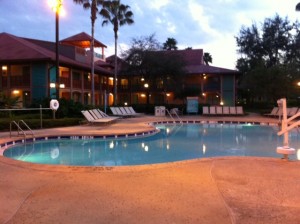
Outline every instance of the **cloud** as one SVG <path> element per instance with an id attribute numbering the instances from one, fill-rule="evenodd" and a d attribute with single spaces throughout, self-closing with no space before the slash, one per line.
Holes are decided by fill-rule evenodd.
<path id="1" fill-rule="evenodd" d="M 161 8 L 168 5 L 170 1 L 171 0 L 151 0 L 153 1 L 149 1 L 150 10 L 151 9 L 160 10 Z"/>
<path id="2" fill-rule="evenodd" d="M 193 20 L 197 22 L 198 25 L 202 32 L 211 37 L 216 37 L 219 35 L 217 31 L 211 27 L 211 18 L 209 14 L 205 14 L 204 11 L 205 11 L 203 6 L 202 5 L 197 3 L 194 1 L 189 1 L 188 3 L 188 7 Z"/>

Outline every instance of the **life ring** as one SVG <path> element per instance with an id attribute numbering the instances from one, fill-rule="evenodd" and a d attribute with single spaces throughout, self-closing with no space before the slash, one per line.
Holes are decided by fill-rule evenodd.
<path id="1" fill-rule="evenodd" d="M 53 99 L 50 101 L 50 108 L 53 110 L 57 110 L 59 107 L 59 102 L 57 100 Z"/>

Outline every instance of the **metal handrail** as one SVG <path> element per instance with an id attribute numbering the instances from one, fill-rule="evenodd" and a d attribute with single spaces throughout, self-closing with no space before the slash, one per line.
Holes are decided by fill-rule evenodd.
<path id="1" fill-rule="evenodd" d="M 21 130 L 26 140 L 26 134 L 22 128 L 15 122 L 17 121 L 11 121 L 10 124 L 10 138 L 12 135 L 12 124 L 15 124 L 18 129 L 17 132 L 18 130 L 18 136 L 21 134 L 19 133 Z"/>
<path id="2" fill-rule="evenodd" d="M 20 128 L 20 122 L 24 124 L 26 127 L 31 133 L 33 137 L 35 137 L 33 132 L 31 128 L 27 125 L 28 124 L 23 121 L 25 120 L 19 120 L 18 125 Z"/>
<path id="3" fill-rule="evenodd" d="M 167 108 L 166 110 L 168 114 L 172 119 L 175 123 L 176 121 L 176 120 L 172 115 L 173 113 L 180 122 L 181 124 L 182 122 L 182 121 L 178 114 L 177 114 L 176 110 L 172 109 L 171 110 L 170 112 Z M 172 110 L 172 114 L 171 112 Z"/>
<path id="4" fill-rule="evenodd" d="M 15 121 L 11 121 L 10 124 L 10 137 L 12 137 L 12 124 L 16 124 L 15 125 L 17 128 L 18 137 L 20 134 L 20 130 L 22 133 L 23 136 L 24 134 L 24 140 L 26 140 L 26 133 L 20 126 L 20 122 L 24 124 L 29 131 L 30 131 L 32 136 L 35 137 L 33 132 L 31 128 L 30 130 L 30 128 L 23 120 L 19 120 L 18 123 Z"/>
<path id="5" fill-rule="evenodd" d="M 166 111 L 170 117 L 171 117 L 174 122 L 175 122 L 175 119 L 174 118 L 171 114 L 167 108 Z"/>
<path id="6" fill-rule="evenodd" d="M 178 114 L 177 115 L 177 111 L 175 109 L 171 109 L 172 111 L 171 115 L 173 113 L 174 113 L 178 119 L 182 122 L 182 121 Z"/>

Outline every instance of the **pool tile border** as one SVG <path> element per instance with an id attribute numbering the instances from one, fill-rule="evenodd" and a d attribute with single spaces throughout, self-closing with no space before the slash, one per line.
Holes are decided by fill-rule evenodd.
<path id="1" fill-rule="evenodd" d="M 37 137 L 29 138 L 26 139 L 26 142 L 44 141 L 53 140 L 57 140 L 62 139 L 69 140 L 67 139 L 75 140 L 86 139 L 84 140 L 93 139 L 104 139 L 102 140 L 111 139 L 128 139 L 151 136 L 159 132 L 159 129 L 155 128 L 154 130 L 125 134 L 120 134 L 100 135 L 65 135 Z M 10 147 L 15 145 L 18 144 L 22 144 L 26 143 L 24 139 L 20 139 L 12 141 L 11 141 L 0 144 L 0 156 L 3 156 L 4 151 Z"/>

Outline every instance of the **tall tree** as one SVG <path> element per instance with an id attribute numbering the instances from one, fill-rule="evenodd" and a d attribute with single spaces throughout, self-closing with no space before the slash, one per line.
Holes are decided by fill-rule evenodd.
<path id="1" fill-rule="evenodd" d="M 102 6 L 103 0 L 73 0 L 76 4 L 80 4 L 84 6 L 82 7 L 87 10 L 90 9 L 91 14 L 90 19 L 91 17 L 91 34 L 92 38 L 91 43 L 90 49 L 91 47 L 91 83 L 92 95 L 91 93 L 92 101 L 92 105 L 95 105 L 95 96 L 94 77 L 94 27 L 97 16 L 98 10 L 99 12 L 98 6 Z"/>
<path id="2" fill-rule="evenodd" d="M 212 57 L 210 53 L 206 52 L 205 52 L 203 56 L 203 59 L 206 65 L 209 65 L 209 63 L 212 63 Z"/>
<path id="3" fill-rule="evenodd" d="M 177 44 L 177 43 L 176 39 L 172 38 L 167 38 L 166 42 L 164 43 L 163 44 L 163 49 L 166 50 L 176 50 L 178 49 Z"/>
<path id="4" fill-rule="evenodd" d="M 113 25 L 114 36 L 115 42 L 115 60 L 114 67 L 115 65 L 114 72 L 114 105 L 117 105 L 117 74 L 118 70 L 117 55 L 117 49 L 118 33 L 119 27 L 123 26 L 124 25 L 130 25 L 134 23 L 133 17 L 133 13 L 134 12 L 130 11 L 130 6 L 122 4 L 120 0 L 113 0 L 111 1 L 103 1 L 103 8 L 101 9 L 100 14 L 103 18 L 102 26 L 109 24 L 109 23 Z"/>
<path id="5" fill-rule="evenodd" d="M 238 51 L 241 56 L 237 61 L 237 67 L 243 74 L 240 87 L 242 87 L 248 94 L 254 98 L 264 100 L 268 102 L 276 102 L 277 99 L 281 97 L 290 97 L 295 96 L 297 88 L 296 84 L 300 77 L 299 70 L 297 65 L 300 61 L 299 46 L 300 46 L 299 29 L 298 22 L 291 24 L 287 18 L 283 19 L 276 14 L 274 18 L 266 18 L 260 29 L 255 23 L 249 28 L 242 27 L 238 37 L 236 37 L 237 45 L 239 47 Z"/>

